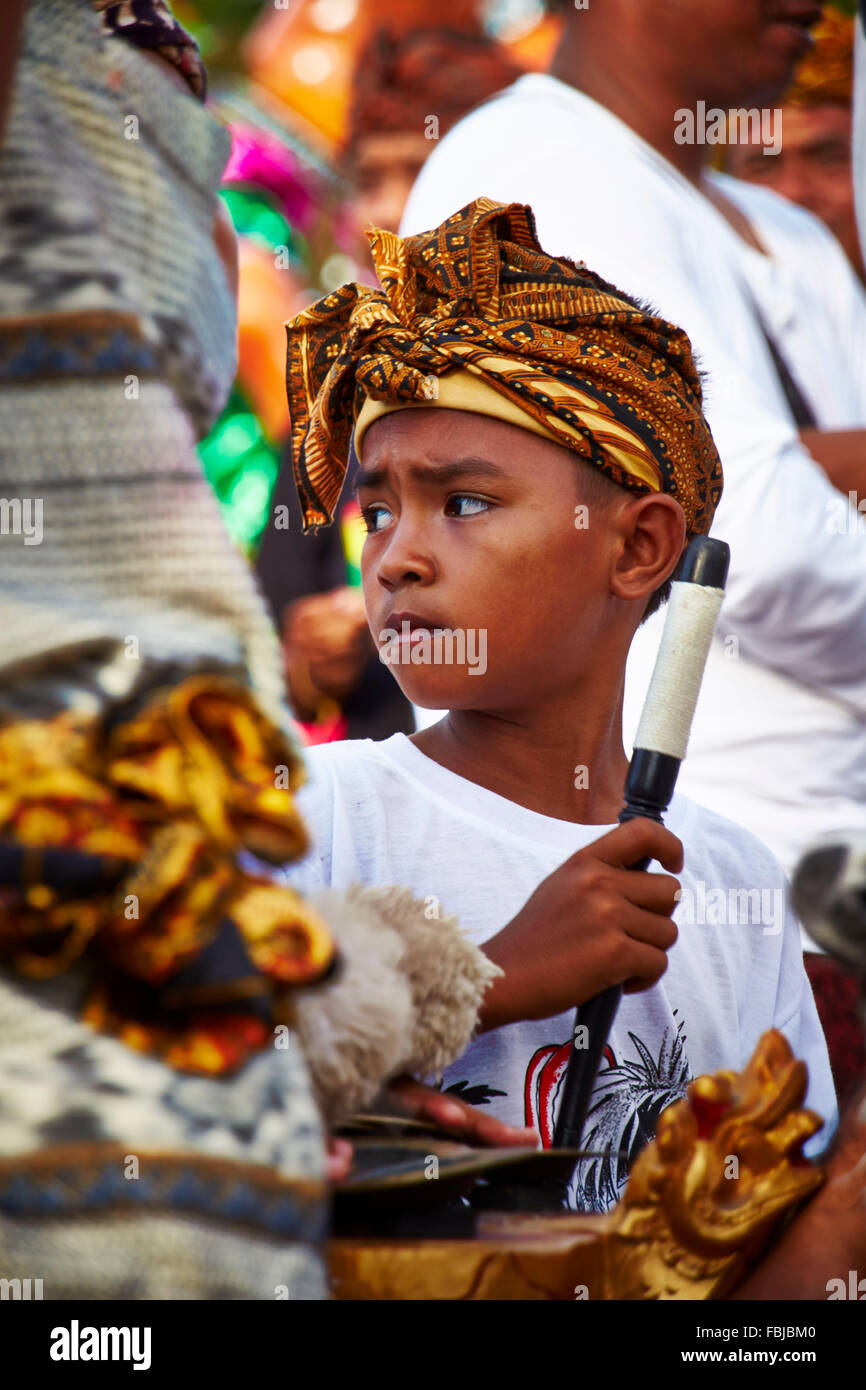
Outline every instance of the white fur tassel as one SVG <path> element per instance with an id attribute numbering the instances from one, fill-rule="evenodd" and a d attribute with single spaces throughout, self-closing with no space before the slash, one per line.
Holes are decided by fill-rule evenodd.
<path id="1" fill-rule="evenodd" d="M 456 917 L 425 917 L 425 904 L 404 887 L 364 888 L 354 884 L 344 894 L 328 889 L 309 899 L 330 925 L 343 961 L 335 980 L 299 995 L 295 1003 L 295 1022 L 320 1103 L 330 1124 L 371 1104 L 388 1080 L 406 1071 L 421 1076 L 440 1071 L 461 1055 L 473 1036 L 484 991 L 502 972 L 461 933 Z"/>

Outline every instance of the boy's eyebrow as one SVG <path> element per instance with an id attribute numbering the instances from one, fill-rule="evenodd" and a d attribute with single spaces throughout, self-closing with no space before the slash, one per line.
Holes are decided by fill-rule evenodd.
<path id="1" fill-rule="evenodd" d="M 415 482 L 439 485 L 447 484 L 465 476 L 500 478 L 507 476 L 502 468 L 488 460 L 470 456 L 444 461 L 439 464 L 413 464 L 409 470 L 409 477 Z M 382 467 L 370 470 L 359 469 L 351 490 L 355 496 L 361 488 L 375 488 L 387 483 L 389 469 Z"/>

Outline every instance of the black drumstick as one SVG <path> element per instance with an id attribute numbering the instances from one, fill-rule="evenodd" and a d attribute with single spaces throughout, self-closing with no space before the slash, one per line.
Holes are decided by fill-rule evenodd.
<path id="1" fill-rule="evenodd" d="M 689 544 L 672 587 L 664 630 L 637 735 L 625 787 L 625 804 L 619 818 L 620 823 L 639 816 L 661 821 L 673 795 L 680 764 L 685 754 L 700 686 L 726 582 L 730 551 L 726 543 L 700 535 Z M 578 1148 L 601 1058 L 622 994 L 622 986 L 612 986 L 577 1007 L 573 1037 L 554 1132 L 553 1147 Z M 650 861 L 645 859 L 629 867 L 644 871 Z M 589 1044 L 584 1048 L 577 1044 L 585 1036 Z"/>

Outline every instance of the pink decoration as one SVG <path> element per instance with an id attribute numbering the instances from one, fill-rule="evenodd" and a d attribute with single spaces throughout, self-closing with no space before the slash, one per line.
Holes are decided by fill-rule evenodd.
<path id="1" fill-rule="evenodd" d="M 299 160 L 276 136 L 233 122 L 230 127 L 232 139 L 232 151 L 223 176 L 224 183 L 244 183 L 257 185 L 273 195 L 278 200 L 280 210 L 290 223 L 304 231 L 309 224 L 316 204 Z"/>

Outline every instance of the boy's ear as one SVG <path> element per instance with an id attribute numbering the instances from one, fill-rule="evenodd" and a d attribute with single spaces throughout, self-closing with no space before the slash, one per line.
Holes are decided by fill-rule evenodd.
<path id="1" fill-rule="evenodd" d="M 614 556 L 610 590 L 617 597 L 627 601 L 647 600 L 672 574 L 682 554 L 686 537 L 685 517 L 679 504 L 667 494 L 652 494 L 628 499 L 612 523 L 618 532 L 619 546 Z"/>

